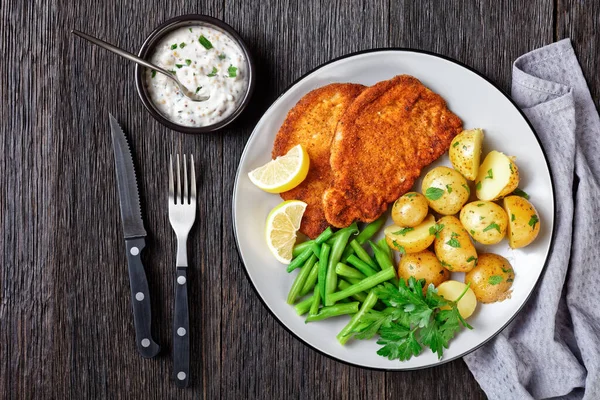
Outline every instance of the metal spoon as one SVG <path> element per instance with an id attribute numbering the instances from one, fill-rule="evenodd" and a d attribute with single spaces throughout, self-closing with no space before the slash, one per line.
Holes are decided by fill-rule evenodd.
<path id="1" fill-rule="evenodd" d="M 196 102 L 200 102 L 208 100 L 210 96 L 197 96 L 194 92 L 190 91 L 179 81 L 175 75 L 168 71 L 151 63 L 128 52 L 106 42 L 74 29 L 70 31 L 76 35 L 120 56 L 135 62 L 141 65 L 156 71 L 166 76 L 175 82 L 182 94 L 191 100 Z"/>

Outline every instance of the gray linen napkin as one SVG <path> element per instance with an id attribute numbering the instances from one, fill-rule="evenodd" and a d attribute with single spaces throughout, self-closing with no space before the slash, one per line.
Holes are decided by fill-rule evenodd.
<path id="1" fill-rule="evenodd" d="M 470 370 L 490 399 L 522 399 L 537 398 L 600 399 L 600 228 L 600 120 L 569 39 L 561 41 L 523 55 L 514 62 L 513 70 L 512 97 L 524 111 L 538 134 L 548 157 L 554 181 L 556 201 L 555 240 L 541 280 L 527 304 L 514 321 L 490 343 L 464 358 Z"/>

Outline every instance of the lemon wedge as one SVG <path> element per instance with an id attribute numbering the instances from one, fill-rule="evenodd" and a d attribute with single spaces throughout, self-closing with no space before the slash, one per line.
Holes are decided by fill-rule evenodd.
<path id="1" fill-rule="evenodd" d="M 267 192 L 272 193 L 281 193 L 292 189 L 297 186 L 306 178 L 309 168 L 310 163 L 308 154 L 302 145 L 297 145 L 291 149 L 284 155 L 277 158 L 260 167 L 255 169 L 248 174 L 250 179 L 254 185 Z"/>
<path id="2" fill-rule="evenodd" d="M 291 200 L 283 202 L 274 208 L 269 214 L 266 221 L 266 241 L 269 248 L 277 260 L 284 264 L 289 264 L 291 261 L 293 248 L 295 244 L 297 232 L 300 227 L 301 220 L 307 205 L 306 203 L 298 200 Z"/>

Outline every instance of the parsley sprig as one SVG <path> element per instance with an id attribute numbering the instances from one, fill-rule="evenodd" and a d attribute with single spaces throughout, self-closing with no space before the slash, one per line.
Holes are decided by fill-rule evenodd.
<path id="1" fill-rule="evenodd" d="M 398 359 L 403 361 L 418 355 L 422 352 L 423 347 L 428 347 L 441 359 L 451 340 L 459 331 L 463 327 L 473 329 L 462 317 L 458 310 L 457 303 L 468 290 L 468 286 L 455 301 L 449 301 L 438 295 L 437 290 L 431 283 L 424 294 L 423 289 L 424 280 L 417 281 L 414 277 L 410 277 L 407 283 L 402 279 L 397 287 L 389 283 L 385 283 L 373 289 L 378 298 L 388 307 L 381 311 L 371 310 L 364 315 L 357 326 L 351 333 L 356 339 L 369 339 L 379 333 L 378 344 L 382 346 L 377 353 L 391 360 Z"/>

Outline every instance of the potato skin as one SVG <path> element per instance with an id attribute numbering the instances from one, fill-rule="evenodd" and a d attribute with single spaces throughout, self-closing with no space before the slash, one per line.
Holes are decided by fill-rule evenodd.
<path id="1" fill-rule="evenodd" d="M 465 130 L 455 137 L 452 141 L 449 150 L 449 157 L 453 167 L 463 175 L 467 179 L 471 181 L 475 180 L 477 176 L 480 163 L 480 159 L 482 150 L 482 143 L 484 135 L 482 129 L 478 128 L 470 130 Z"/>
<path id="2" fill-rule="evenodd" d="M 484 244 L 495 244 L 501 241 L 505 236 L 508 223 L 508 218 L 504 209 L 495 203 L 487 201 L 475 201 L 465 205 L 460 212 L 460 221 L 463 226 L 477 242 Z"/>
<path id="3" fill-rule="evenodd" d="M 465 275 L 465 283 L 471 283 L 470 287 L 479 301 L 483 303 L 491 303 L 504 300 L 510 298 L 512 285 L 515 277 L 514 271 L 510 263 L 503 257 L 499 255 L 490 253 L 480 254 L 477 266 Z"/>
<path id="4" fill-rule="evenodd" d="M 425 279 L 426 283 L 424 286 L 426 288 L 431 282 L 436 287 L 441 283 L 450 279 L 450 272 L 443 267 L 433 252 L 427 250 L 422 251 L 422 252 L 404 255 L 399 262 L 397 270 L 399 277 L 408 280 L 411 275 L 417 279 Z"/>
<path id="5" fill-rule="evenodd" d="M 427 215 L 429 210 L 429 206 L 426 198 L 422 194 L 415 192 L 409 192 L 400 197 L 394 203 L 391 212 L 391 216 L 395 224 L 404 227 L 415 227 L 423 221 Z"/>
<path id="6" fill-rule="evenodd" d="M 458 219 L 453 216 L 446 216 L 437 221 L 437 227 L 441 227 L 435 238 L 434 243 L 435 254 L 443 266 L 451 271 L 460 272 L 467 272 L 471 270 L 477 262 L 477 253 L 468 233 L 463 227 Z"/>
<path id="7" fill-rule="evenodd" d="M 466 179 L 457 171 L 451 168 L 441 166 L 433 169 L 426 174 L 422 183 L 422 192 L 425 196 L 431 208 L 437 212 L 444 215 L 453 215 L 459 212 L 462 207 L 468 200 L 470 194 L 470 190 Z"/>
<path id="8" fill-rule="evenodd" d="M 508 222 L 508 232 L 509 246 L 514 249 L 525 247 L 534 241 L 537 237 L 539 233 L 541 224 L 539 215 L 534 206 L 526 199 L 521 196 L 506 196 L 503 201 L 504 208 L 507 214 Z"/>

